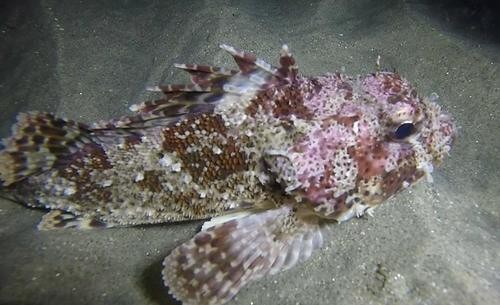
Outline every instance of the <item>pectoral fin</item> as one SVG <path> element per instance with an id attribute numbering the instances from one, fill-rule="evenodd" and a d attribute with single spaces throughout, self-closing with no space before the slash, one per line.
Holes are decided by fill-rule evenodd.
<path id="1" fill-rule="evenodd" d="M 164 261 L 163 280 L 170 289 L 170 293 L 184 304 L 191 304 L 212 305 L 223 304 L 233 298 L 240 289 L 247 283 L 268 274 L 273 274 L 290 268 L 299 262 L 309 258 L 313 250 L 319 248 L 322 244 L 322 235 L 318 219 L 301 213 L 291 206 L 284 206 L 228 221 L 209 228 L 197 234 L 194 238 L 175 249 Z"/>

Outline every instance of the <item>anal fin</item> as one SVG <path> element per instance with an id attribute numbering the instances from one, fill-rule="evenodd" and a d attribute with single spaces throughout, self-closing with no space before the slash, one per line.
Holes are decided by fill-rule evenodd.
<path id="1" fill-rule="evenodd" d="M 37 226 L 38 230 L 44 231 L 57 229 L 61 229 L 72 228 L 84 230 L 88 229 L 101 228 L 106 227 L 106 224 L 94 218 L 86 216 L 81 216 L 75 215 L 71 213 L 59 210 L 52 210 L 44 215 L 41 221 Z"/>

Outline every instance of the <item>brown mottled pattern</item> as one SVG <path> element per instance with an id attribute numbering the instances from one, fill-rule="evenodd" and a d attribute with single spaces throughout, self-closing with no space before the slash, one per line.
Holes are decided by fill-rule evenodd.
<path id="1" fill-rule="evenodd" d="M 390 92 L 396 94 L 401 92 L 403 85 L 403 81 L 399 75 L 400 74 L 393 73 L 395 74 L 381 74 L 383 78 L 382 83 L 382 89 L 387 92 Z"/>
<path id="2" fill-rule="evenodd" d="M 416 90 L 408 86 L 408 84 L 403 80 L 399 74 L 395 73 L 393 74 L 380 74 L 380 77 L 382 77 L 382 81 L 381 83 L 382 89 L 390 94 L 387 98 L 387 103 L 394 104 L 400 102 L 408 104 L 414 107 L 418 114 L 421 108 L 416 106 L 417 96 Z"/>
<path id="3" fill-rule="evenodd" d="M 111 195 L 110 191 L 103 188 L 92 181 L 91 177 L 92 171 L 100 171 L 112 168 L 103 149 L 99 146 L 92 144 L 87 144 L 86 149 L 86 154 L 82 154 L 74 157 L 65 167 L 58 170 L 58 175 L 66 179 L 75 183 L 76 187 L 76 192 L 68 197 L 74 200 L 88 198 L 92 198 L 95 200 L 103 202 L 107 202 Z"/>
<path id="4" fill-rule="evenodd" d="M 250 104 L 246 110 L 246 114 L 253 116 L 257 113 L 259 106 L 267 113 L 272 113 L 274 117 L 278 118 L 287 117 L 294 114 L 297 118 L 308 119 L 312 118 L 313 114 L 304 104 L 304 95 L 308 92 L 304 92 L 304 88 L 294 85 L 290 85 L 278 88 L 272 87 L 258 94 L 251 100 Z"/>
<path id="5" fill-rule="evenodd" d="M 159 177 L 164 174 L 163 173 L 162 171 L 151 170 L 143 172 L 144 178 L 136 183 L 144 190 L 146 190 L 157 193 L 162 192 L 162 186 Z"/>
<path id="6" fill-rule="evenodd" d="M 183 164 L 188 170 L 193 177 L 197 177 L 202 184 L 209 184 L 210 181 L 223 179 L 233 173 L 240 172 L 247 169 L 246 158 L 244 152 L 240 150 L 237 139 L 226 134 L 227 130 L 220 115 L 206 115 L 201 115 L 192 117 L 180 122 L 173 127 L 166 128 L 163 133 L 164 136 L 163 149 L 168 152 L 176 152 Z M 196 148 L 196 151 L 188 151 L 188 148 Z"/>
<path id="7" fill-rule="evenodd" d="M 165 128 L 163 132 L 164 140 L 162 145 L 164 150 L 168 152 L 176 152 L 180 155 L 186 153 L 187 147 L 200 141 L 199 140 L 195 133 L 197 129 L 199 132 L 206 131 L 204 132 L 217 133 L 225 136 L 227 130 L 223 123 L 223 119 L 218 115 L 208 115 L 202 114 L 202 115 L 190 117 L 176 124 L 172 127 Z M 189 133 L 184 140 L 177 135 L 185 135 L 187 131 Z"/>

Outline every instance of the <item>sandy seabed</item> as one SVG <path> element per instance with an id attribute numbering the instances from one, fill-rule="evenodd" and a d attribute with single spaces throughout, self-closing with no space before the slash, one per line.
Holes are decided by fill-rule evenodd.
<path id="1" fill-rule="evenodd" d="M 461 129 L 450 157 L 435 174 L 433 184 L 422 183 L 390 200 L 375 211 L 375 215 L 332 227 L 324 248 L 305 263 L 289 271 L 260 280 L 245 287 L 230 304 L 353 304 L 496 304 L 500 300 L 499 241 L 500 155 L 500 45 L 492 39 L 483 39 L 472 33 L 452 30 L 447 19 L 432 13 L 437 8 L 425 1 L 288 1 L 281 5 L 275 1 L 71 1 L 41 0 L 2 7 L 0 30 L 0 134 L 6 137 L 17 112 L 31 110 L 50 111 L 69 118 L 89 122 L 127 114 L 127 106 L 152 97 L 144 88 L 158 83 L 188 81 L 184 75 L 174 72 L 172 65 L 177 62 L 233 65 L 231 58 L 218 48 L 219 43 L 226 43 L 255 53 L 271 62 L 276 62 L 280 46 L 286 42 L 294 53 L 303 74 L 310 75 L 339 71 L 354 75 L 373 72 L 377 55 L 382 57 L 382 66 L 396 70 L 412 82 L 421 94 L 438 93 L 443 107 L 452 113 Z M 1 200 L 0 209 L 0 304 L 20 305 L 29 304 L 175 304 L 161 283 L 161 261 L 174 247 L 187 240 L 199 229 L 200 222 L 80 232 L 75 230 L 38 232 L 35 227 L 44 212 Z"/>

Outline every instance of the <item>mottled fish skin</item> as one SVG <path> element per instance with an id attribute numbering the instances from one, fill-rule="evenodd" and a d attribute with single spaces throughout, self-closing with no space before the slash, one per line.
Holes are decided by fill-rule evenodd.
<path id="1" fill-rule="evenodd" d="M 386 199 L 424 177 L 430 180 L 434 166 L 440 164 L 449 151 L 455 135 L 455 126 L 449 115 L 443 112 L 434 99 L 420 96 L 406 80 L 396 73 L 380 71 L 363 76 L 353 77 L 338 73 L 315 77 L 300 76 L 295 60 L 286 45 L 282 48 L 277 68 L 250 54 L 222 44 L 223 49 L 232 55 L 238 66 L 237 70 L 190 64 L 175 65 L 190 74 L 192 85 L 165 85 L 149 88 L 163 93 L 163 98 L 131 106 L 134 115 L 88 125 L 37 112 L 22 113 L 0 152 L 0 181 L 5 193 L 29 206 L 50 209 L 39 224 L 38 229 L 109 227 L 213 218 L 193 239 L 174 249 L 164 262 L 163 279 L 173 296 L 186 304 L 222 305 L 230 300 L 247 282 L 287 269 L 308 258 L 322 243 L 322 228 L 328 223 L 345 221 L 369 212 Z"/>

